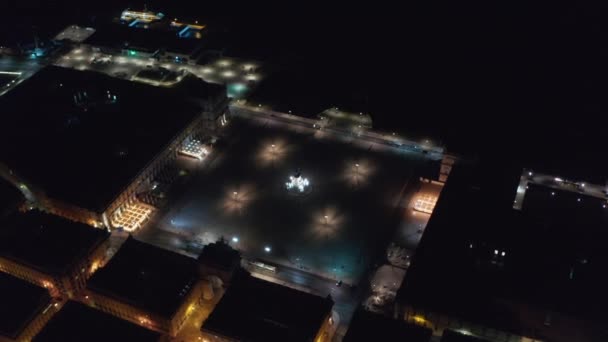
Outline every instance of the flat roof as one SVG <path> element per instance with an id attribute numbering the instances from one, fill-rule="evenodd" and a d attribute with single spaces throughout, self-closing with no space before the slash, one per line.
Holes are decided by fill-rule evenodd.
<path id="1" fill-rule="evenodd" d="M 529 215 L 547 217 L 553 224 L 557 224 L 566 220 L 571 224 L 574 219 L 579 225 L 583 224 L 587 226 L 602 224 L 608 225 L 608 203 L 603 199 L 577 192 L 557 189 L 541 185 L 529 183 L 525 195 L 522 208 L 523 212 Z"/>
<path id="2" fill-rule="evenodd" d="M 438 311 L 501 330 L 530 337 L 549 338 L 566 334 L 561 330 L 581 320 L 597 326 L 603 314 L 600 308 L 608 304 L 605 292 L 606 281 L 602 275 L 608 264 L 608 254 L 605 249 L 608 239 L 606 212 L 599 200 L 587 196 L 578 201 L 580 194 L 530 184 L 521 211 L 511 208 L 522 168 L 508 166 L 503 163 L 474 166 L 456 165 L 452 172 L 429 221 L 398 296 L 399 301 L 421 308 Z M 547 327 L 543 322 L 547 314 L 551 312 L 565 316 L 572 320 L 570 324 L 557 324 Z"/>
<path id="3" fill-rule="evenodd" d="M 33 340 L 37 342 L 74 341 L 83 341 L 100 342 L 115 341 L 148 342 L 158 341 L 162 337 L 160 333 L 146 329 L 133 323 L 118 318 L 75 301 L 69 301 L 51 319 Z"/>
<path id="4" fill-rule="evenodd" d="M 0 336 L 16 339 L 32 320 L 51 304 L 51 298 L 47 290 L 3 272 L 0 272 Z"/>
<path id="5" fill-rule="evenodd" d="M 164 89 L 113 78 L 96 72 L 80 71 L 51 66 L 40 71 L 0 99 L 4 114 L 0 132 L 0 160 L 6 163 L 15 173 L 43 190 L 49 197 L 100 213 L 104 211 L 149 162 L 201 113 L 199 106 L 183 100 L 181 96 L 174 95 Z M 214 88 L 206 88 L 210 91 L 222 91 Z"/>
<path id="6" fill-rule="evenodd" d="M 106 266 L 98 270 L 89 280 L 87 289 L 94 292 L 167 318 L 172 317 L 199 279 L 196 260 L 134 239 L 130 236 Z"/>
<path id="7" fill-rule="evenodd" d="M 68 41 L 79 43 L 83 42 L 95 32 L 95 29 L 88 27 L 82 27 L 75 25 L 70 25 L 60 32 L 55 36 L 54 40 L 61 41 L 65 40 Z"/>
<path id="8" fill-rule="evenodd" d="M 86 40 L 87 44 L 95 46 L 123 49 L 144 50 L 144 51 L 153 52 L 161 50 L 183 54 L 192 55 L 199 51 L 205 40 L 188 38 L 178 36 L 179 30 L 171 29 L 165 19 L 158 22 L 148 23 L 149 28 L 130 27 L 126 25 L 115 23 L 105 25 L 98 28 L 95 33 Z"/>
<path id="9" fill-rule="evenodd" d="M 243 272 L 233 282 L 201 328 L 202 331 L 235 339 L 255 342 L 260 341 L 289 341 L 296 342 L 312 341 L 316 336 L 324 321 L 330 313 L 334 303 L 331 299 L 321 297 L 262 280 Z"/>
<path id="10" fill-rule="evenodd" d="M 75 264 L 84 258 L 108 238 L 110 234 L 105 230 L 94 228 L 84 224 L 75 222 L 56 216 L 34 210 L 24 213 L 18 213 L 0 221 L 0 255 L 6 258 L 48 274 L 57 275 L 62 275 L 71 270 Z"/>
<path id="11" fill-rule="evenodd" d="M 363 342 L 372 341 L 395 342 L 407 341 L 408 342 L 428 342 L 432 335 L 432 330 L 421 326 L 412 324 L 379 314 L 359 309 L 354 315 L 351 321 L 347 332 L 343 340 L 345 342 Z"/>

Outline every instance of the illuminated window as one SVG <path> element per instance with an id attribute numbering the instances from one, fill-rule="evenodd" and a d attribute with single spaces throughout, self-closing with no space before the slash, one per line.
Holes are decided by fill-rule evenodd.
<path id="1" fill-rule="evenodd" d="M 432 195 L 427 194 L 423 194 L 419 196 L 418 197 L 414 205 L 414 210 L 416 210 L 422 212 L 431 214 L 433 211 L 437 201 L 437 197 Z"/>

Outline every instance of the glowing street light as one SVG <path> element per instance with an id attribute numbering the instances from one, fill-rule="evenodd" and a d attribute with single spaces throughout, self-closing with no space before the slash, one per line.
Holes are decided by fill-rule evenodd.
<path id="1" fill-rule="evenodd" d="M 232 242 L 236 243 L 240 242 L 239 241 L 238 237 L 234 236 L 233 238 L 232 236 Z"/>
<path id="2" fill-rule="evenodd" d="M 232 71 L 226 71 L 222 73 L 222 76 L 226 78 L 231 78 L 235 76 L 235 73 Z"/>
<path id="3" fill-rule="evenodd" d="M 223 67 L 227 67 L 231 65 L 231 62 L 228 60 L 222 60 L 218 62 L 219 65 Z"/>
<path id="4" fill-rule="evenodd" d="M 264 250 L 266 253 L 270 253 L 271 252 L 271 248 L 270 246 L 266 246 L 265 245 Z"/>

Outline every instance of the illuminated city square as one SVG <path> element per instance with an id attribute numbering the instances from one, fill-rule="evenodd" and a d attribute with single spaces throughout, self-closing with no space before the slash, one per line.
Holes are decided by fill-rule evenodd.
<path id="1" fill-rule="evenodd" d="M 258 258 L 269 263 L 301 269 L 330 278 L 353 282 L 361 276 L 371 261 L 384 249 L 399 227 L 407 211 L 403 208 L 417 187 L 420 167 L 426 163 L 421 154 L 398 155 L 375 146 L 364 147 L 337 141 L 329 137 L 320 138 L 314 135 L 314 130 L 297 132 L 280 127 L 269 127 L 254 121 L 234 119 L 224 133 L 224 142 L 216 146 L 185 186 L 185 191 L 176 197 L 170 210 L 155 222 L 138 233 L 138 238 L 177 251 L 196 253 L 196 248 L 223 237 L 240 250 L 250 259 Z M 306 196 L 295 196 L 291 193 L 306 193 Z"/>

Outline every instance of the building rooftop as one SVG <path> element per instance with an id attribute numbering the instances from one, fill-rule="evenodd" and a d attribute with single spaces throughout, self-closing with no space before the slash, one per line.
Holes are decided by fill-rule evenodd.
<path id="1" fill-rule="evenodd" d="M 57 275 L 62 275 L 69 271 L 80 261 L 107 239 L 110 235 L 107 231 L 91 227 L 82 223 L 78 223 L 59 217 L 33 210 L 25 213 L 18 213 L 0 221 L 0 256 L 6 258 L 48 274 Z"/>
<path id="2" fill-rule="evenodd" d="M 70 25 L 60 32 L 54 37 L 54 40 L 59 41 L 69 41 L 77 43 L 80 43 L 84 41 L 94 33 L 95 29 L 88 27 L 82 27 L 75 25 Z"/>
<path id="3" fill-rule="evenodd" d="M 95 46 L 106 47 L 120 49 L 131 49 L 137 53 L 137 51 L 143 51 L 151 53 L 164 50 L 171 52 L 192 56 L 200 50 L 204 43 L 204 39 L 197 39 L 180 36 L 179 33 L 181 30 L 173 26 L 166 20 L 159 20 L 161 21 L 146 24 L 147 28 L 141 27 L 132 27 L 126 24 L 113 23 L 99 27 L 94 34 L 86 40 L 87 44 Z"/>
<path id="4" fill-rule="evenodd" d="M 324 298 L 258 279 L 244 272 L 233 282 L 201 328 L 204 332 L 224 336 L 229 338 L 254 342 L 259 341 L 312 341 L 316 336 L 324 321 L 330 313 L 334 302 L 329 298 Z"/>
<path id="5" fill-rule="evenodd" d="M 0 161 L 5 162 L 15 173 L 43 190 L 49 197 L 102 213 L 122 191 L 155 156 L 201 112 L 199 106 L 183 101 L 180 96 L 171 94 L 163 89 L 109 77 L 100 73 L 79 71 L 57 67 L 46 67 L 1 98 L 0 102 L 5 114 L 0 130 Z M 222 89 L 207 88 L 221 95 Z"/>
<path id="6" fill-rule="evenodd" d="M 343 340 L 345 342 L 374 341 L 374 340 L 386 342 L 398 342 L 402 341 L 413 342 L 428 342 L 432 335 L 432 330 L 427 328 L 401 321 L 378 314 L 372 313 L 361 309 L 356 312 L 351 321 L 347 332 Z"/>
<path id="7" fill-rule="evenodd" d="M 198 279 L 196 260 L 158 247 L 141 242 L 129 237 L 106 266 L 98 270 L 89 280 L 87 289 L 91 291 L 156 314 L 168 318 L 172 317 L 194 286 Z"/>
<path id="8" fill-rule="evenodd" d="M 601 308 L 608 303 L 603 290 L 608 283 L 601 275 L 608 264 L 608 256 L 604 247 L 608 241 L 606 210 L 600 201 L 592 197 L 530 184 L 521 211 L 512 208 L 521 168 L 500 164 L 487 164 L 476 166 L 459 165 L 454 168 L 429 221 L 398 296 L 399 301 L 418 307 L 450 314 L 463 320 L 473 322 L 520 335 L 548 339 L 582 331 L 572 328 L 570 332 L 565 328 L 581 321 L 596 325 L 584 330 L 595 333 L 604 315 Z M 569 323 L 549 325 L 545 321 L 558 314 L 568 318 Z M 586 340 L 579 335 L 571 340 Z"/>
<path id="9" fill-rule="evenodd" d="M 159 333 L 149 330 L 130 322 L 122 320 L 111 315 L 97 310 L 77 302 L 71 301 L 62 307 L 60 311 L 53 317 L 33 340 L 37 342 L 76 341 L 104 342 L 109 341 L 150 342 L 159 340 L 161 336 Z"/>
<path id="10" fill-rule="evenodd" d="M 6 337 L 15 340 L 18 336 L 36 316 L 42 313 L 51 303 L 51 298 L 47 290 L 0 271 L 0 336 Z"/>

